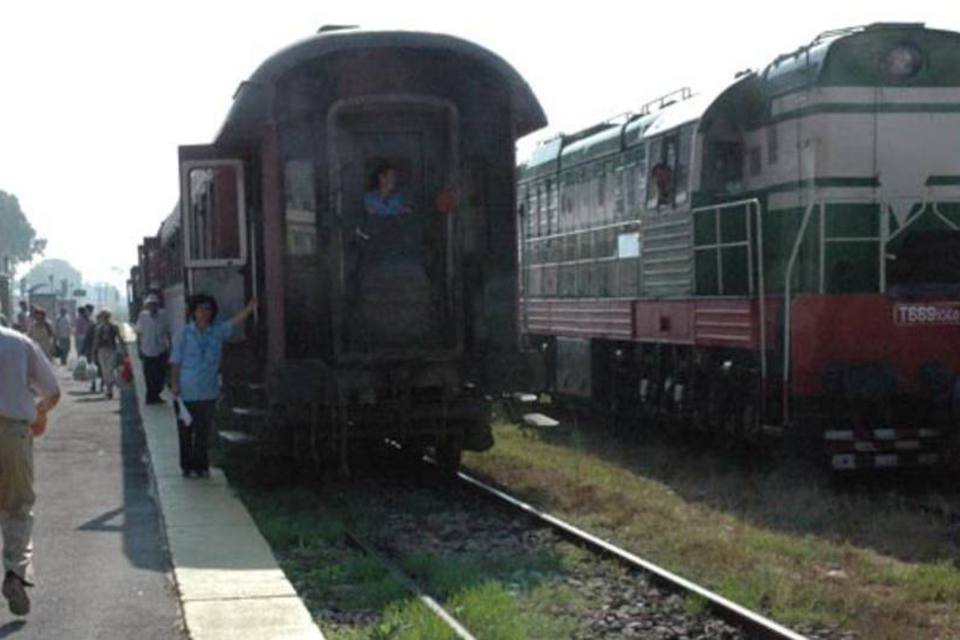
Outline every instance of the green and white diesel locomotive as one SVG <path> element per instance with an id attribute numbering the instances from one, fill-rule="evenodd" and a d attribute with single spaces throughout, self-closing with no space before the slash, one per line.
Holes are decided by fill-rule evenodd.
<path id="1" fill-rule="evenodd" d="M 542 143 L 518 169 L 518 209 L 522 218 L 521 287 L 523 332 L 546 353 L 552 388 L 561 393 L 599 398 L 621 415 L 680 419 L 702 429 L 753 437 L 767 431 L 825 450 L 833 469 L 942 464 L 957 438 L 960 375 L 960 34 L 912 24 L 877 24 L 822 34 L 810 44 L 775 59 L 761 71 L 744 73 L 716 96 L 699 96 L 685 90 L 660 98 L 634 114 Z"/>

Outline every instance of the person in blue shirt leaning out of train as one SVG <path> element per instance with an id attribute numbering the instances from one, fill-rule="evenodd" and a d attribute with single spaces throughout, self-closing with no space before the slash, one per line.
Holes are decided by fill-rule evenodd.
<path id="1" fill-rule="evenodd" d="M 174 337 L 170 360 L 172 367 L 171 386 L 177 405 L 180 464 L 183 476 L 188 478 L 192 473 L 205 478 L 209 473 L 208 447 L 210 424 L 220 392 L 219 378 L 223 344 L 231 337 L 234 328 L 242 323 L 256 309 L 257 299 L 252 298 L 243 309 L 227 321 L 216 322 L 218 307 L 215 299 L 208 294 L 200 293 L 190 297 L 188 304 L 188 322 Z"/>

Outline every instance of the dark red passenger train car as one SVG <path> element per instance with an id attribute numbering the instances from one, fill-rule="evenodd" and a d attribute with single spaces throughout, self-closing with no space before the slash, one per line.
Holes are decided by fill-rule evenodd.
<path id="1" fill-rule="evenodd" d="M 511 66 L 490 51 L 458 38 L 430 33 L 326 29 L 269 57 L 239 88 L 224 124 L 211 144 L 180 147 L 181 204 L 162 225 L 157 240 L 165 256 L 162 283 L 168 306 L 181 304 L 187 293 L 205 291 L 215 294 L 225 315 L 235 311 L 253 294 L 261 300 L 257 314 L 225 356 L 225 375 L 231 389 L 264 389 L 273 425 L 286 425 L 297 452 L 336 451 L 342 465 L 351 440 L 389 437 L 413 448 L 433 447 L 447 467 L 456 467 L 462 449 L 491 446 L 485 395 L 511 379 L 519 367 L 514 163 L 514 140 L 546 124 L 544 114 L 530 88 Z M 388 167 L 395 185 L 389 197 L 404 202 L 387 216 L 368 204 Z"/>

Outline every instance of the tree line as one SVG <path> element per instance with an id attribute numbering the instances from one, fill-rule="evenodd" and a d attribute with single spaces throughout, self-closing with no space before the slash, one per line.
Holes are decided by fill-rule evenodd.
<path id="1" fill-rule="evenodd" d="M 30 223 L 22 209 L 16 196 L 0 189 L 0 258 L 7 257 L 10 262 L 9 266 L 11 270 L 17 263 L 30 261 L 35 255 L 42 255 L 46 246 L 46 240 L 38 237 L 36 231 Z M 4 265 L 0 264 L 0 271 Z"/>

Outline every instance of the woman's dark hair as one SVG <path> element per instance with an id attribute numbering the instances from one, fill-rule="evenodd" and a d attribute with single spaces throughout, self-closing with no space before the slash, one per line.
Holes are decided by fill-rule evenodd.
<path id="1" fill-rule="evenodd" d="M 189 297 L 188 301 L 187 316 L 188 321 L 193 320 L 196 309 L 202 305 L 208 305 L 211 309 L 211 322 L 216 319 L 219 310 L 218 305 L 214 297 L 205 293 L 198 293 Z"/>
<path id="2" fill-rule="evenodd" d="M 375 190 L 379 188 L 379 177 L 391 169 L 396 170 L 396 167 L 388 161 L 384 160 L 380 160 L 375 163 L 374 168 L 370 176 L 368 190 Z"/>

